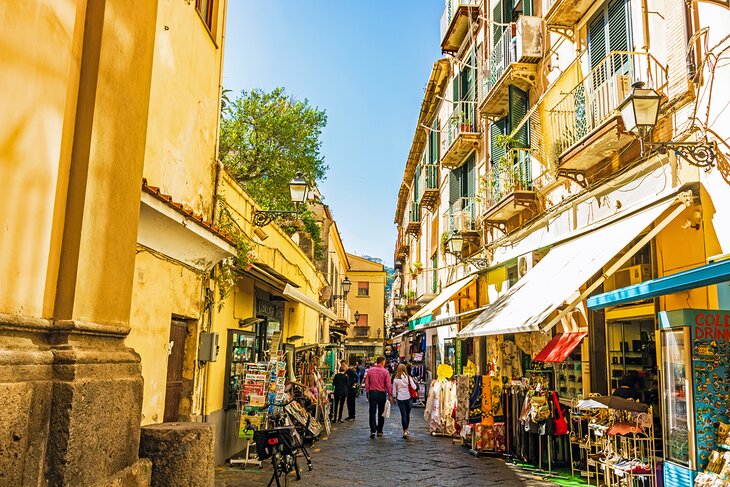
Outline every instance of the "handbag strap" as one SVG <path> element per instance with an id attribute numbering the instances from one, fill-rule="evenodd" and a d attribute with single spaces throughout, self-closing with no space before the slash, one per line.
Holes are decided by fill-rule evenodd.
<path id="1" fill-rule="evenodd" d="M 553 397 L 553 401 L 557 410 L 558 414 L 558 419 L 563 419 L 562 409 L 556 392 L 554 390 L 552 393 Z"/>

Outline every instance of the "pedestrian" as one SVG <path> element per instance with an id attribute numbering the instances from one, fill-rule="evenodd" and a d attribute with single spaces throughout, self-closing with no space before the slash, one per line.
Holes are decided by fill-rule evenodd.
<path id="1" fill-rule="evenodd" d="M 348 415 L 346 419 L 351 421 L 355 419 L 355 403 L 356 395 L 359 385 L 357 374 L 352 366 L 347 368 L 345 373 L 347 377 L 348 381 L 347 398 L 347 403 Z"/>
<path id="2" fill-rule="evenodd" d="M 385 404 L 392 395 L 392 387 L 390 375 L 384 367 L 385 357 L 381 356 L 377 358 L 375 366 L 369 369 L 365 378 L 365 387 L 369 403 L 369 411 L 370 437 L 372 440 L 375 436 L 382 437 L 383 433 Z"/>
<path id="3" fill-rule="evenodd" d="M 407 368 L 405 364 L 400 364 L 397 369 L 395 374 L 395 378 L 393 382 L 393 398 L 397 403 L 400 411 L 403 434 L 403 438 L 409 438 L 409 433 L 408 429 L 410 420 L 410 414 L 412 406 L 412 401 L 410 389 L 416 389 L 416 384 L 408 373 Z"/>
<path id="4" fill-rule="evenodd" d="M 346 374 L 346 367 L 341 366 L 339 372 L 333 377 L 334 395 L 333 418 L 333 422 L 337 422 L 341 423 L 343 422 L 342 418 L 343 408 L 348 395 L 349 385 L 349 380 Z"/>

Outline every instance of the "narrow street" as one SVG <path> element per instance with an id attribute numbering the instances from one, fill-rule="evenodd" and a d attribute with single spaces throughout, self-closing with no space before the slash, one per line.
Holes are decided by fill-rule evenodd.
<path id="1" fill-rule="evenodd" d="M 366 399 L 362 396 L 357 399 L 356 420 L 334 425 L 330 437 L 314 443 L 312 456 L 314 469 L 311 473 L 304 466 L 300 486 L 371 486 L 400 485 L 404 482 L 418 482 L 419 487 L 436 486 L 498 486 L 502 487 L 540 485 L 536 481 L 521 477 L 523 473 L 513 469 L 501 459 L 485 457 L 476 458 L 464 448 L 452 443 L 451 439 L 429 436 L 423 416 L 423 408 L 413 408 L 410 428 L 411 438 L 406 440 L 401 437 L 400 416 L 397 407 L 391 409 L 391 417 L 386 420 L 383 438 L 369 439 L 369 431 Z M 244 470 L 237 468 L 217 468 L 216 473 L 216 487 L 266 486 L 271 476 L 271 464 L 267 460 L 262 470 L 251 466 Z"/>

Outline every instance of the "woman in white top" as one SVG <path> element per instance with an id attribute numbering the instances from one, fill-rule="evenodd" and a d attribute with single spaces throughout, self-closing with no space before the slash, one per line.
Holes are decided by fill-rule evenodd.
<path id="1" fill-rule="evenodd" d="M 400 364 L 397 369 L 393 383 L 393 399 L 396 400 L 400 411 L 403 431 L 403 438 L 408 438 L 409 434 L 408 430 L 410 419 L 410 415 L 412 404 L 412 400 L 409 388 L 416 389 L 415 381 L 408 375 L 407 369 L 405 364 Z"/>

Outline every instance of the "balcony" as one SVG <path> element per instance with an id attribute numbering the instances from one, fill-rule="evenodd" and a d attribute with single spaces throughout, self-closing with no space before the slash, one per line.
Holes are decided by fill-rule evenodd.
<path id="1" fill-rule="evenodd" d="M 406 229 L 406 234 L 410 234 L 418 236 L 421 232 L 421 217 L 420 206 L 418 202 L 412 201 L 410 204 L 410 209 L 408 213 L 408 223 Z"/>
<path id="2" fill-rule="evenodd" d="M 419 198 L 421 207 L 426 208 L 432 211 L 437 206 L 439 198 L 439 166 L 436 164 L 424 164 L 421 169 L 421 174 L 419 184 L 419 186 L 421 193 Z"/>
<path id="3" fill-rule="evenodd" d="M 345 299 L 341 298 L 334 298 L 334 310 L 337 317 L 337 323 L 341 323 L 348 324 L 348 326 L 351 321 L 351 310 L 348 304 Z"/>
<path id="4" fill-rule="evenodd" d="M 597 65 L 552 108 L 548 111 L 551 141 L 553 146 L 551 153 L 558 155 L 558 175 L 574 174 L 578 173 L 583 174 L 597 163 L 622 150 L 636 138 L 625 132 L 617 107 L 627 96 L 634 81 L 644 81 L 647 85 L 661 93 L 666 89 L 667 75 L 666 69 L 650 54 L 641 52 L 613 51 Z"/>
<path id="5" fill-rule="evenodd" d="M 455 201 L 444 215 L 443 228 L 450 234 L 454 231 L 459 231 L 463 236 L 477 235 L 477 199 L 474 197 L 462 197 Z"/>
<path id="6" fill-rule="evenodd" d="M 535 208 L 537 204 L 537 197 L 532 185 L 532 156 L 531 149 L 510 149 L 502 159 L 493 163 L 487 184 L 487 195 L 484 213 L 482 217 L 485 224 L 496 227 L 506 232 L 506 222 L 528 208 Z"/>
<path id="7" fill-rule="evenodd" d="M 369 338 L 370 334 L 370 327 L 366 325 L 367 326 L 355 326 L 354 329 L 354 337 L 357 338 Z"/>
<path id="8" fill-rule="evenodd" d="M 542 18 L 530 16 L 521 16 L 516 23 L 510 24 L 493 47 L 492 54 L 484 63 L 482 67 L 482 82 L 479 92 L 479 110 L 482 115 L 499 117 L 507 112 L 509 104 L 509 86 L 514 85 L 526 92 L 535 85 L 537 78 L 537 63 L 542 59 L 544 42 L 544 24 Z"/>
<path id="9" fill-rule="evenodd" d="M 440 28 L 441 36 L 441 48 L 444 53 L 449 52 L 453 53 L 459 50 L 464 40 L 469 33 L 470 27 L 478 23 L 479 15 L 479 8 L 477 0 L 447 0 L 445 8 L 441 18 Z"/>
<path id="10" fill-rule="evenodd" d="M 548 27 L 562 27 L 572 29 L 575 24 L 586 14 L 589 9 L 595 2 L 594 0 L 543 0 L 543 6 L 544 18 Z"/>
<path id="11" fill-rule="evenodd" d="M 467 156 L 474 150 L 478 148 L 481 137 L 479 131 L 478 117 L 476 111 L 476 102 L 472 101 L 461 101 L 454 104 L 454 108 L 452 113 L 448 119 L 445 129 L 445 136 L 442 140 L 443 147 L 442 152 L 443 156 L 441 162 L 442 167 L 449 169 L 455 169 L 462 165 L 465 161 Z"/>

